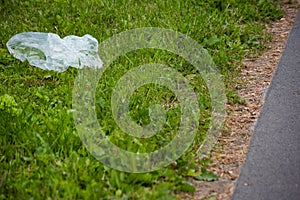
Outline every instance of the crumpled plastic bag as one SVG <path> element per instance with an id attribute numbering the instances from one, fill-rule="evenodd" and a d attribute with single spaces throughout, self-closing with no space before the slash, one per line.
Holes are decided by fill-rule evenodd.
<path id="1" fill-rule="evenodd" d="M 52 70 L 56 71 L 61 72 L 65 71 L 70 66 L 81 69 L 85 66 L 89 67 L 100 68 L 103 66 L 103 63 L 99 56 L 98 51 L 98 40 L 91 36 L 87 34 L 81 37 L 75 36 L 73 35 L 67 36 L 61 39 L 57 34 L 50 33 L 34 32 L 26 32 L 24 33 L 16 34 L 6 44 L 9 51 L 13 56 L 22 61 L 28 60 L 29 64 L 40 68 L 46 70 Z"/>

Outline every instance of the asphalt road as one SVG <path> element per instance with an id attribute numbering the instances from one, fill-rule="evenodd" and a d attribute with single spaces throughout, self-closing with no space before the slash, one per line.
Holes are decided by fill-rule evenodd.
<path id="1" fill-rule="evenodd" d="M 290 34 L 284 51 L 276 71 L 273 77 L 265 99 L 265 102 L 255 127 L 254 134 L 251 139 L 249 149 L 246 160 L 242 168 L 241 173 L 236 185 L 232 199 L 237 200 L 281 200 L 285 199 L 290 200 L 300 200 L 300 10 Z"/>

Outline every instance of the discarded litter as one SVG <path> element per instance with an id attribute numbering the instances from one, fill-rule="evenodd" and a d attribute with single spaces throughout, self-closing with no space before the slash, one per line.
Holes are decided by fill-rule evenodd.
<path id="1" fill-rule="evenodd" d="M 13 56 L 22 61 L 28 60 L 29 64 L 40 68 L 46 70 L 52 70 L 60 72 L 66 71 L 69 66 L 81 69 L 85 66 L 89 67 L 100 68 L 102 67 L 103 63 L 98 54 L 98 41 L 93 37 L 87 34 L 81 37 L 75 36 L 73 35 L 67 36 L 61 39 L 57 34 L 50 33 L 34 32 L 25 32 L 13 36 L 6 44 L 9 51 Z"/>

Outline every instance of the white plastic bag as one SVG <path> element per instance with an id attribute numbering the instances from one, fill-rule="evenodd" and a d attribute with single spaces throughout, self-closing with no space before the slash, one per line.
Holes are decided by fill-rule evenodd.
<path id="1" fill-rule="evenodd" d="M 23 62 L 27 59 L 30 65 L 38 67 L 42 69 L 52 70 L 60 72 L 66 71 L 69 66 L 82 69 L 85 66 L 91 67 L 98 68 L 102 67 L 103 63 L 98 54 L 98 40 L 91 36 L 87 34 L 82 37 L 74 36 L 67 36 L 62 39 L 57 35 L 52 33 L 32 32 L 26 32 L 15 35 L 6 44 L 9 51 L 12 55 Z"/>

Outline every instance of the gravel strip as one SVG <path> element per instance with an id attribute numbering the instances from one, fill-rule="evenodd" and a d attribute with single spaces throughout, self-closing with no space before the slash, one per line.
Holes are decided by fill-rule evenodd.
<path id="1" fill-rule="evenodd" d="M 248 147 L 255 123 L 262 107 L 265 93 L 270 83 L 273 74 L 280 59 L 282 53 L 284 49 L 287 38 L 296 16 L 300 4 L 299 0 L 291 4 L 283 3 L 282 7 L 285 11 L 284 16 L 278 21 L 268 24 L 265 31 L 272 34 L 272 41 L 269 45 L 268 49 L 261 55 L 253 58 L 249 57 L 244 58 L 242 69 L 239 75 L 238 85 L 242 85 L 242 88 L 237 89 L 239 97 L 245 100 L 245 104 L 228 105 L 228 115 L 226 121 L 226 127 L 227 131 L 224 131 L 219 138 L 219 140 L 212 153 L 212 159 L 213 163 L 208 166 L 208 170 L 213 172 L 219 176 L 219 180 L 213 182 L 197 181 L 193 181 L 196 191 L 194 196 L 186 195 L 183 199 L 215 199 L 225 200 L 230 199 L 233 193 L 234 187 L 239 175 L 241 167 L 245 160 Z"/>

